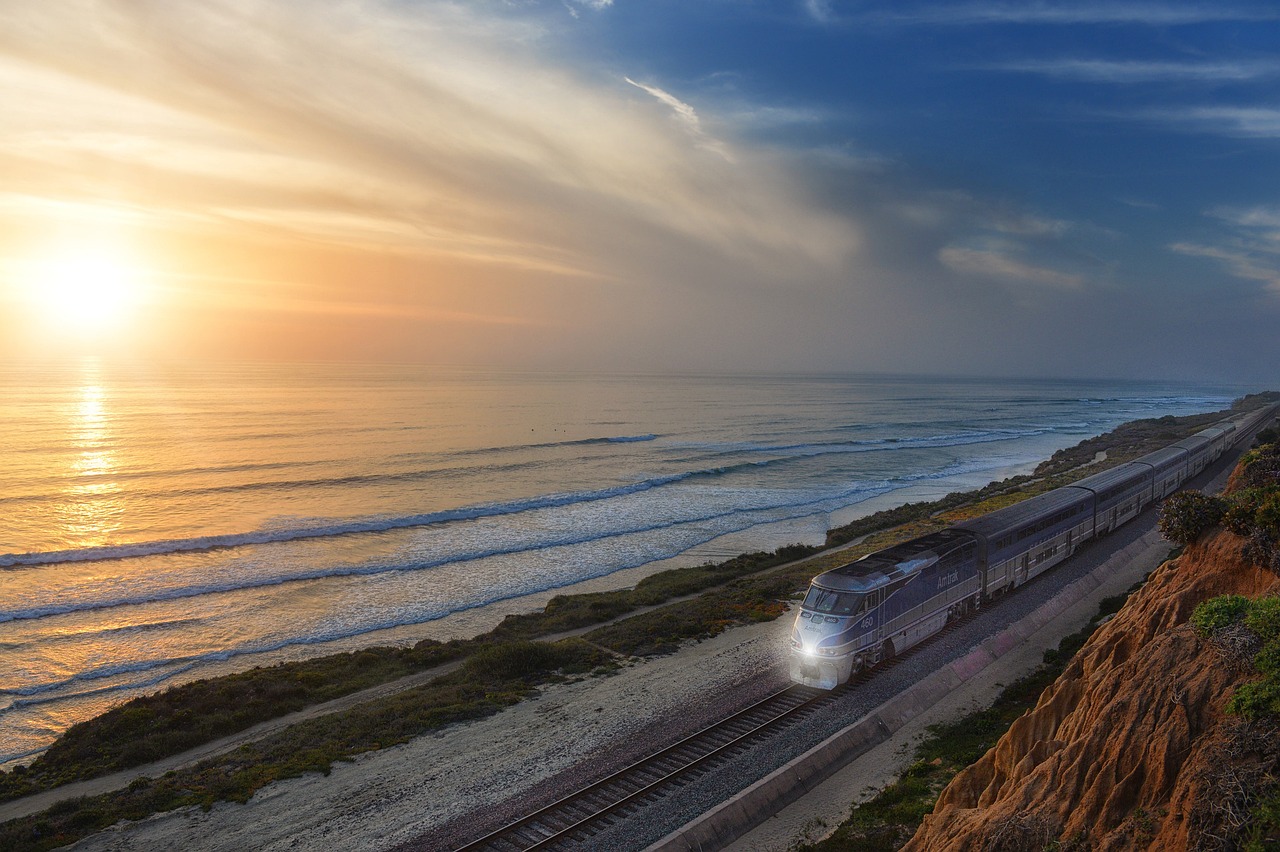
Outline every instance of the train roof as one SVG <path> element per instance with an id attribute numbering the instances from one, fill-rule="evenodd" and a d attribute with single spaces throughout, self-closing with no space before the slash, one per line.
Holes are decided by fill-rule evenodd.
<path id="1" fill-rule="evenodd" d="M 1094 492 L 1101 492 L 1118 485 L 1122 485 L 1132 481 L 1137 481 L 1149 476 L 1151 472 L 1147 466 L 1130 463 L 1126 463 L 1105 471 L 1101 471 L 1071 484 L 1072 487 L 1086 488 Z"/>
<path id="2" fill-rule="evenodd" d="M 953 527 L 909 540 L 837 567 L 815 577 L 813 582 L 823 588 L 864 594 L 912 574 L 931 562 L 959 547 L 974 541 L 972 534 Z"/>
<path id="3" fill-rule="evenodd" d="M 1211 438 L 1216 436 L 1206 436 L 1203 431 L 1188 438 L 1173 444 L 1172 447 L 1179 447 L 1184 449 L 1191 453 L 1197 452 L 1202 449 L 1210 443 Z"/>
<path id="4" fill-rule="evenodd" d="M 1092 493 L 1083 489 L 1065 487 L 1056 489 L 982 516 L 959 523 L 956 528 L 968 530 L 990 539 L 996 538 L 1061 511 L 1092 500 Z"/>
<path id="5" fill-rule="evenodd" d="M 1189 452 L 1184 448 L 1175 444 L 1146 454 L 1134 460 L 1134 463 L 1144 463 L 1155 467 L 1182 459 Z"/>

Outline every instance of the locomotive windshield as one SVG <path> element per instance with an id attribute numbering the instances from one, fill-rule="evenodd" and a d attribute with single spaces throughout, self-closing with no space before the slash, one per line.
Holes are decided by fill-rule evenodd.
<path id="1" fill-rule="evenodd" d="M 802 605 L 806 609 L 825 614 L 838 615 L 852 615 L 857 611 L 865 595 L 859 593 L 831 591 L 814 585 L 810 587 L 809 591 Z"/>

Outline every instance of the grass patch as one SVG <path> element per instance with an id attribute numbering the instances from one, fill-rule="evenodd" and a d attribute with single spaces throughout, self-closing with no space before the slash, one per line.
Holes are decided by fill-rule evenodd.
<path id="1" fill-rule="evenodd" d="M 1257 678 L 1238 686 L 1227 702 L 1226 711 L 1245 719 L 1271 743 L 1271 768 L 1259 777 L 1244 773 L 1245 783 L 1233 776 L 1230 792 L 1236 794 L 1239 820 L 1234 826 L 1244 841 L 1243 848 L 1249 852 L 1280 849 L 1280 787 L 1274 773 L 1274 730 L 1280 719 L 1280 597 L 1247 598 L 1239 595 L 1223 595 L 1201 603 L 1192 614 L 1191 623 L 1200 635 L 1217 643 L 1233 658 L 1251 666 Z M 1256 650 L 1252 655 L 1238 653 L 1241 648 Z"/>
<path id="2" fill-rule="evenodd" d="M 140 778 L 124 790 L 93 797 L 67 800 L 42 813 L 0 825 L 0 848 L 16 852 L 46 850 L 65 845 L 124 819 L 134 820 L 184 806 L 199 805 L 207 809 L 219 801 L 244 802 L 267 783 L 312 772 L 328 774 L 333 764 L 367 751 L 401 743 L 454 722 L 491 715 L 533 693 L 539 684 L 571 675 L 607 669 L 616 665 L 609 655 L 581 640 L 570 639 L 555 643 L 520 641 L 492 645 L 473 655 L 463 667 L 428 684 L 338 713 L 308 720 L 230 753 L 154 779 Z"/>
<path id="3" fill-rule="evenodd" d="M 0 775 L 0 801 L 67 783 L 106 774 L 166 757 L 245 729 L 260 722 L 452 660 L 465 652 L 465 644 L 427 641 L 410 648 L 382 647 L 252 670 L 223 677 L 196 681 L 164 692 L 135 699 L 96 718 L 73 726 L 29 767 Z"/>
<path id="4" fill-rule="evenodd" d="M 533 638 L 602 623 L 644 607 L 652 606 L 721 585 L 738 578 L 758 573 L 817 553 L 821 548 L 793 543 L 775 551 L 743 554 L 723 562 L 663 571 L 644 578 L 632 589 L 572 595 L 556 595 L 542 612 L 507 616 L 500 625 L 485 636 L 494 639 Z"/>

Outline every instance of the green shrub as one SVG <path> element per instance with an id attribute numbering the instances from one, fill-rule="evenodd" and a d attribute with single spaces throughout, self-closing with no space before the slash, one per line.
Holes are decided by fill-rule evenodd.
<path id="1" fill-rule="evenodd" d="M 1225 528 L 1236 535 L 1247 536 L 1251 534 L 1253 528 L 1255 507 L 1246 501 L 1239 501 L 1232 504 L 1224 513 L 1221 522 Z"/>
<path id="2" fill-rule="evenodd" d="M 1191 617 L 1191 623 L 1200 635 L 1207 636 L 1215 630 L 1223 628 L 1242 620 L 1250 604 L 1249 598 L 1239 595 L 1225 595 L 1203 602 L 1195 608 Z"/>
<path id="3" fill-rule="evenodd" d="M 1268 643 L 1280 637 L 1280 597 L 1266 597 L 1251 602 L 1244 620 L 1245 625 L 1258 634 L 1264 643 Z"/>
<path id="4" fill-rule="evenodd" d="M 1243 852 L 1273 852 L 1277 848 L 1280 837 L 1280 787 L 1274 784 L 1256 800 L 1249 815 L 1249 831 Z"/>
<path id="5" fill-rule="evenodd" d="M 1280 676 L 1280 639 L 1273 639 L 1267 642 L 1254 658 L 1254 665 L 1260 673 L 1271 676 Z"/>
<path id="6" fill-rule="evenodd" d="M 1159 526 L 1164 537 L 1175 544 L 1186 545 L 1193 543 L 1205 532 L 1218 524 L 1222 519 L 1228 505 L 1224 500 L 1195 491 L 1182 491 L 1167 498 L 1161 508 L 1159 518 Z"/>
<path id="7" fill-rule="evenodd" d="M 581 640 L 569 639 L 554 643 L 523 640 L 493 644 L 482 648 L 470 656 L 460 670 L 449 678 L 480 682 L 507 681 L 528 681 L 544 677 L 557 670 L 586 671 L 601 661 L 602 653 Z"/>
<path id="8" fill-rule="evenodd" d="M 1228 595 L 1215 598 L 1200 604 L 1193 613 L 1191 621 L 1200 635 L 1207 635 L 1218 629 L 1238 623 L 1256 635 L 1263 645 L 1252 660 L 1254 670 L 1262 675 L 1261 679 L 1240 685 L 1228 701 L 1227 711 L 1253 721 L 1265 718 L 1280 718 L 1280 597 L 1271 596 L 1252 600 L 1239 595 Z"/>
<path id="9" fill-rule="evenodd" d="M 1244 684 L 1237 688 L 1227 705 L 1227 711 L 1253 721 L 1268 717 L 1280 716 L 1280 684 L 1274 676 L 1263 680 Z"/>
<path id="10" fill-rule="evenodd" d="M 1262 500 L 1254 512 L 1254 526 L 1274 539 L 1280 538 L 1280 491 L 1275 491 Z"/>

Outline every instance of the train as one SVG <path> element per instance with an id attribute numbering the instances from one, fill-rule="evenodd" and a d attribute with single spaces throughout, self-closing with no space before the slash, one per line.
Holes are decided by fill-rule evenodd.
<path id="1" fill-rule="evenodd" d="M 883 549 L 814 577 L 799 608 L 790 637 L 790 679 L 799 684 L 831 690 L 855 674 L 903 652 L 968 613 L 990 603 L 1065 560 L 1085 542 L 1111 532 L 1179 488 L 1280 409 L 1278 404 L 1218 423 L 1160 450 L 993 512 Z"/>

